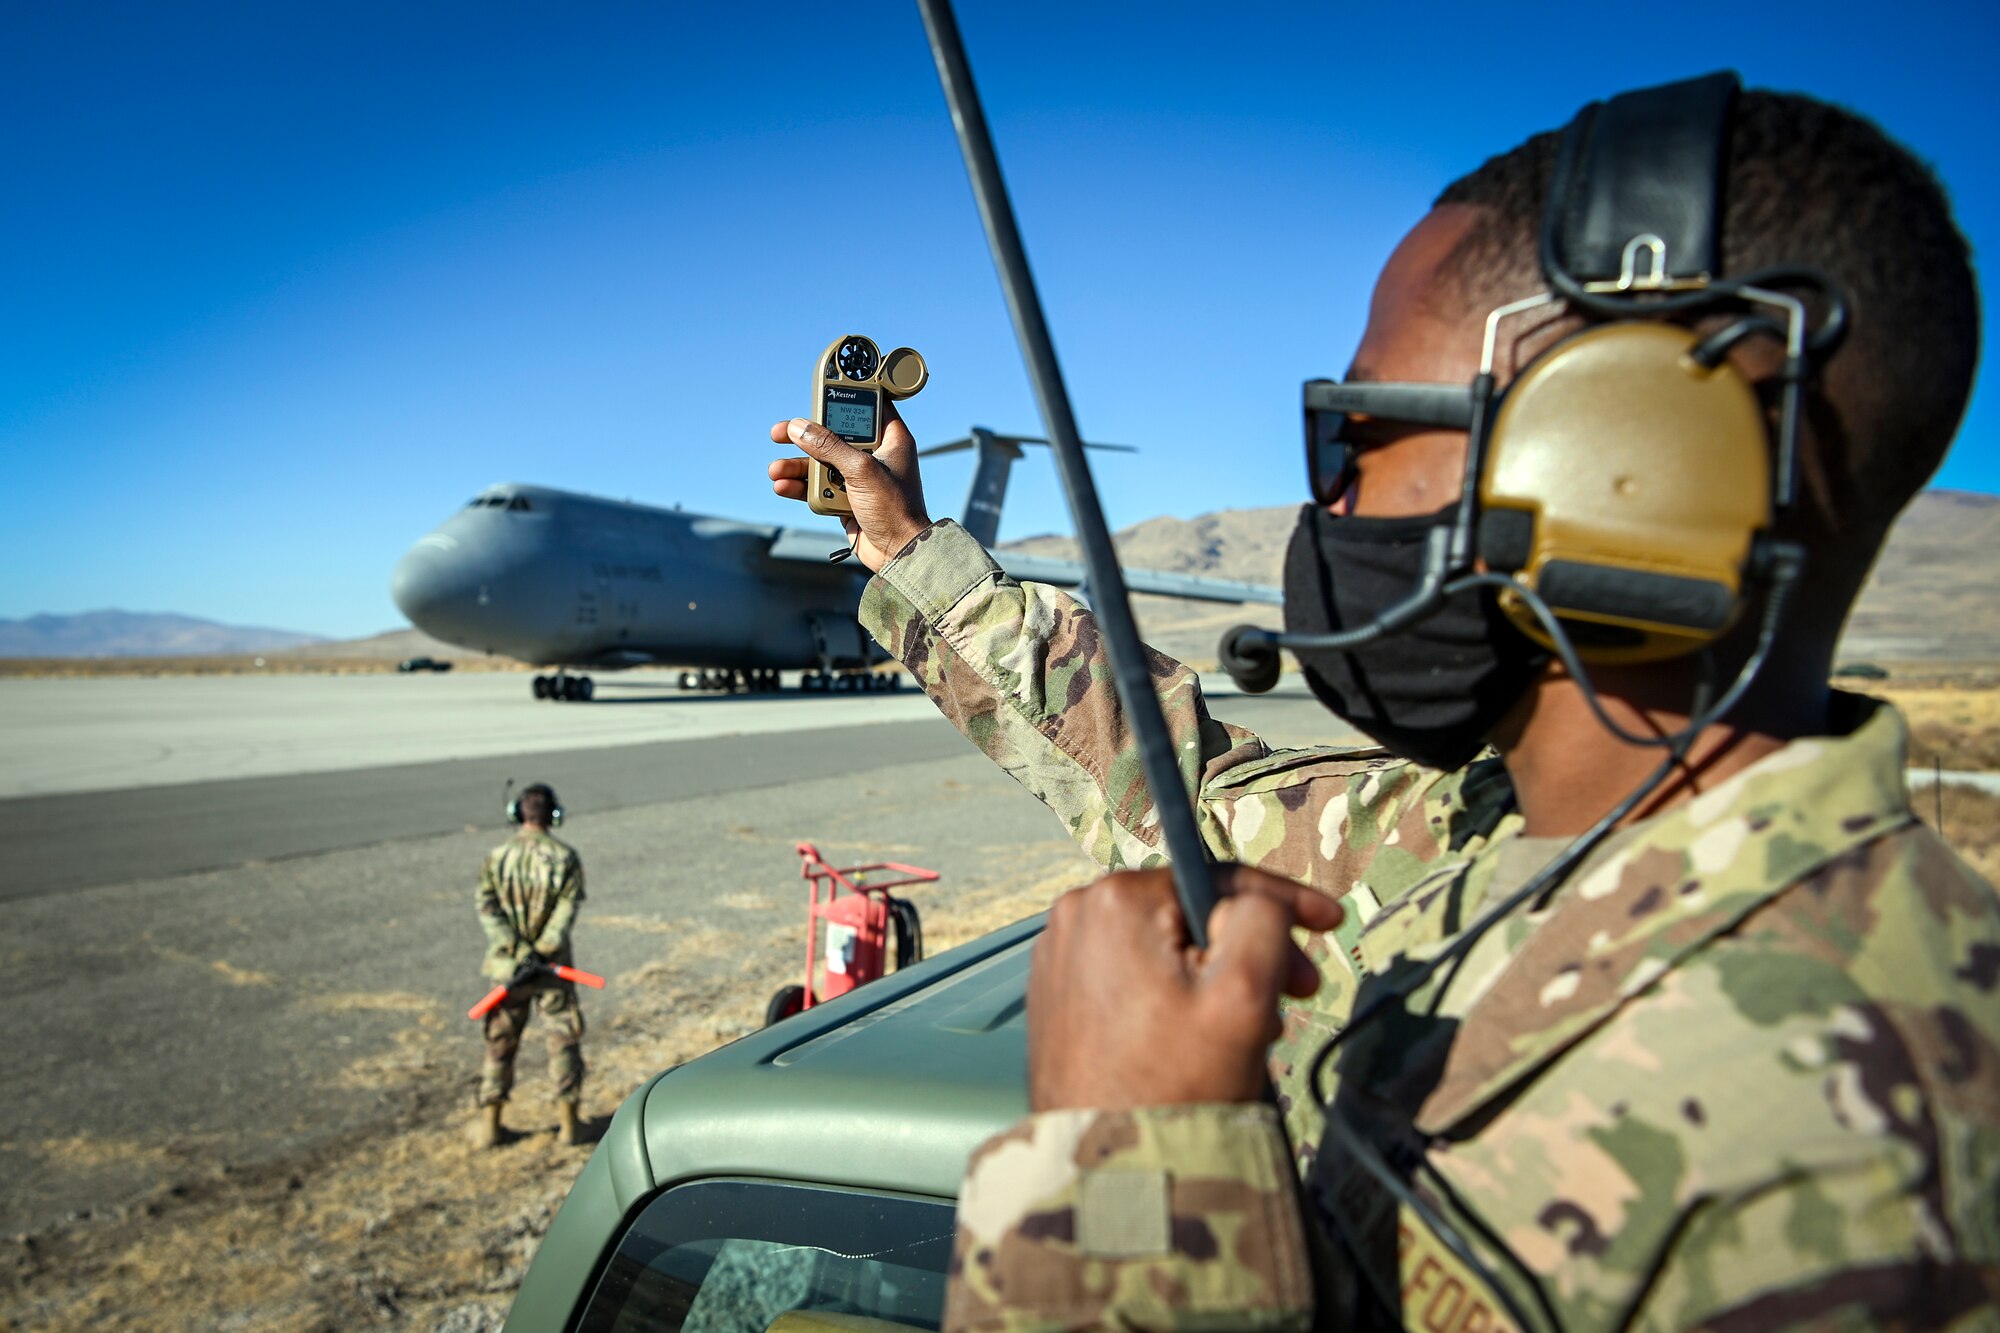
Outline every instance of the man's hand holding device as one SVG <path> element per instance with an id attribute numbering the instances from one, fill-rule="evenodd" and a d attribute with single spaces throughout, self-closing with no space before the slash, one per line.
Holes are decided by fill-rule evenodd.
<path id="1" fill-rule="evenodd" d="M 882 357 L 872 340 L 848 334 L 830 344 L 814 365 L 813 419 L 795 418 L 772 426 L 771 441 L 796 444 L 808 457 L 774 460 L 768 469 L 775 493 L 785 498 L 806 500 L 813 512 L 839 516 L 858 556 L 874 572 L 928 524 L 917 468 L 915 442 L 894 410 L 893 402 L 922 391 L 929 374 L 920 354 L 902 347 Z"/>

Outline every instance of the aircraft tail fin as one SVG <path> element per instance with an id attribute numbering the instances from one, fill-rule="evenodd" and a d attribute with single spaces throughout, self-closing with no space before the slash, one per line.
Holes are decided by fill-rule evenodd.
<path id="1" fill-rule="evenodd" d="M 973 427 L 970 437 L 919 450 L 919 458 L 971 449 L 976 451 L 977 463 L 962 513 L 961 524 L 981 545 L 991 548 L 995 544 L 1012 463 L 1022 456 L 1022 445 L 1048 445 L 1047 439 L 999 434 L 982 427 Z M 1086 443 L 1085 448 L 1122 452 L 1138 452 L 1135 448 L 1121 445 Z"/>

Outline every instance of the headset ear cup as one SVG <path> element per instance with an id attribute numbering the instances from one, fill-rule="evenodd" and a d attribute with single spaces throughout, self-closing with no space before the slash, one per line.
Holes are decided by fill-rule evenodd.
<path id="1" fill-rule="evenodd" d="M 564 811 L 559 805 L 552 807 L 551 814 L 551 827 L 560 827 L 564 819 Z"/>
<path id="2" fill-rule="evenodd" d="M 1740 614 L 1745 573 L 1756 536 L 1771 523 L 1773 464 L 1770 431 L 1755 392 L 1731 363 L 1707 368 L 1691 355 L 1696 335 L 1675 325 L 1634 319 L 1592 326 L 1543 353 L 1510 384 L 1494 415 L 1480 485 L 1482 551 L 1496 572 L 1510 572 L 1570 628 L 1584 661 L 1644 662 L 1695 652 L 1725 634 Z M 1548 636 L 1519 595 L 1502 594 L 1501 608 L 1524 633 L 1547 646 Z"/>
<path id="3" fill-rule="evenodd" d="M 510 798 L 506 804 L 505 813 L 507 822 L 518 825 L 522 822 L 518 798 Z"/>

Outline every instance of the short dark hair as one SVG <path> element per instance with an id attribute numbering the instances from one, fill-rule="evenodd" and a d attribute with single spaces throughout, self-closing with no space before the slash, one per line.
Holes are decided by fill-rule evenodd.
<path id="1" fill-rule="evenodd" d="M 1897 514 L 1939 466 L 1963 416 L 1979 351 L 1979 300 L 1964 238 L 1954 222 L 1944 190 L 1928 167 L 1870 122 L 1844 109 L 1799 94 L 1746 90 L 1736 101 L 1723 191 L 1722 270 L 1733 276 L 1780 264 L 1806 264 L 1833 274 L 1849 296 L 1851 327 L 1845 346 L 1827 365 L 1813 416 L 1818 454 L 1801 459 L 1809 521 L 1824 534 L 1867 544 L 1858 555 L 1869 558 Z M 1546 194 L 1562 136 L 1557 130 L 1537 135 L 1449 185 L 1436 205 L 1472 205 L 1483 211 L 1439 270 L 1443 294 L 1483 311 L 1544 288 L 1538 249 Z"/>
<path id="2" fill-rule="evenodd" d="M 554 793 L 547 784 L 535 783 L 523 789 L 519 798 L 519 806 L 522 822 L 543 825 L 548 825 L 557 802 Z"/>

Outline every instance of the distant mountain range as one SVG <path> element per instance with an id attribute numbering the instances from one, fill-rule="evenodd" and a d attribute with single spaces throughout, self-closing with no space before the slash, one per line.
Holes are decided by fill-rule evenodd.
<path id="1" fill-rule="evenodd" d="M 274 651 L 326 642 L 321 636 L 267 628 L 232 626 L 184 615 L 103 610 L 74 615 L 37 615 L 17 620 L 0 619 L 0 657 L 110 657 L 197 656 Z"/>
<path id="2" fill-rule="evenodd" d="M 2000 496 L 1936 489 L 1920 494 L 1901 516 L 1850 619 L 1840 653 L 1844 659 L 1879 658 L 1886 661 L 2000 662 Z M 1141 522 L 1115 535 L 1115 543 L 1127 566 L 1277 585 L 1281 583 L 1285 551 L 1296 520 L 1297 505 L 1225 511 L 1187 520 L 1162 517 Z M 1182 660 L 1198 664 L 1212 661 L 1219 631 L 1246 620 L 1276 628 L 1281 620 L 1276 607 L 1226 607 L 1139 597 L 1134 606 L 1149 643 Z M 1040 536 L 1002 544 L 1006 550 L 1074 560 L 1076 547 L 1068 537 Z"/>

